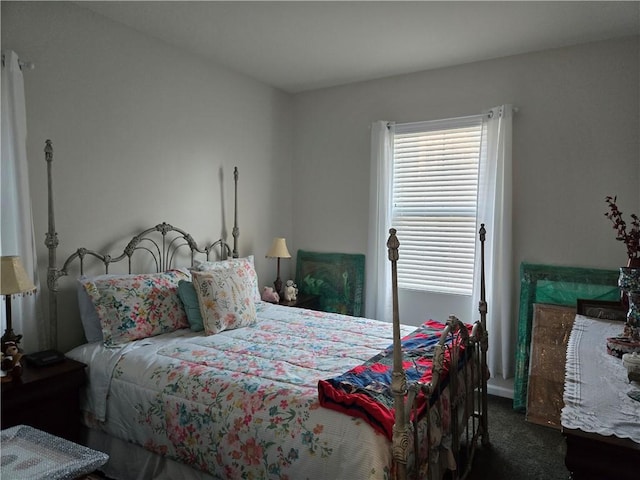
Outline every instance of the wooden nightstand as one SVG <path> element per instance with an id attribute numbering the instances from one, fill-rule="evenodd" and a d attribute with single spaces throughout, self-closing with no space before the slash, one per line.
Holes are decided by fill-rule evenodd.
<path id="1" fill-rule="evenodd" d="M 319 301 L 319 297 L 314 295 L 298 295 L 295 301 L 288 302 L 284 300 L 279 301 L 280 305 L 317 310 L 320 308 Z"/>
<path id="2" fill-rule="evenodd" d="M 76 442 L 79 438 L 80 426 L 79 390 L 86 378 L 84 364 L 67 358 L 63 362 L 48 366 L 37 368 L 24 362 L 22 378 L 18 381 L 3 382 L 2 387 L 0 428 L 4 429 L 17 425 L 23 424 L 31 426 L 60 437 Z"/>

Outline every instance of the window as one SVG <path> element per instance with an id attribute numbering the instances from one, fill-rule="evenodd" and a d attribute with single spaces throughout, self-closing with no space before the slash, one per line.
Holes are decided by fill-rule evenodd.
<path id="1" fill-rule="evenodd" d="M 397 228 L 400 245 L 398 268 L 403 322 L 417 325 L 426 318 L 444 319 L 453 312 L 466 322 L 476 319 L 480 292 L 477 230 L 481 222 L 485 224 L 487 241 L 485 245 L 485 273 L 487 301 L 491 312 L 488 333 L 501 347 L 490 350 L 487 361 L 491 370 L 506 378 L 513 376 L 515 353 L 512 315 L 514 297 L 512 231 L 512 133 L 514 108 L 510 103 L 493 107 L 476 116 L 441 121 L 401 124 L 386 119 L 373 122 L 371 126 L 371 168 L 369 233 L 366 275 L 366 315 L 386 321 L 392 317 L 391 272 L 385 248 L 389 228 Z M 457 156 L 463 164 L 465 159 L 477 162 L 477 194 L 474 213 L 467 200 L 468 181 L 457 166 L 454 170 L 452 159 Z M 426 173 L 427 167 L 439 154 L 441 164 L 452 167 Z M 441 199 L 431 199 L 439 191 L 444 192 Z M 441 244 L 436 251 L 428 242 Z M 475 256 L 475 272 L 469 255 Z M 435 142 L 436 135 L 444 137 Z M 431 185 L 420 185 L 431 180 Z M 415 162 L 411 171 L 411 159 Z"/>
<path id="2" fill-rule="evenodd" d="M 402 257 L 398 265 L 398 282 L 400 288 L 433 292 L 467 295 L 471 295 L 473 286 L 475 249 L 477 241 L 476 223 L 478 187 L 478 168 L 483 147 L 483 117 L 479 115 L 457 119 L 406 124 L 396 124 L 393 139 L 392 224 L 402 237 Z"/>

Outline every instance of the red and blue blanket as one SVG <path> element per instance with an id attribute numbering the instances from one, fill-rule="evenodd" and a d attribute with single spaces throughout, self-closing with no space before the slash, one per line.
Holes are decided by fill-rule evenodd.
<path id="1" fill-rule="evenodd" d="M 318 387 L 320 404 L 325 407 L 363 419 L 388 438 L 392 439 L 392 429 L 395 419 L 394 397 L 391 391 L 391 381 L 393 369 L 393 344 L 364 363 L 334 378 L 319 381 Z M 416 382 L 427 383 L 432 380 L 432 367 L 435 348 L 439 341 L 446 324 L 437 321 L 429 320 L 401 340 L 403 356 L 403 363 L 408 385 Z M 459 367 L 463 364 L 465 356 L 460 334 L 455 334 L 446 339 L 446 345 L 458 344 L 462 353 Z M 416 399 L 416 410 L 418 417 L 426 410 L 427 400 L 424 394 L 419 393 Z M 450 349 L 446 348 L 445 353 L 444 370 L 440 381 L 447 382 L 450 360 Z M 472 325 L 465 325 L 471 334 Z"/>

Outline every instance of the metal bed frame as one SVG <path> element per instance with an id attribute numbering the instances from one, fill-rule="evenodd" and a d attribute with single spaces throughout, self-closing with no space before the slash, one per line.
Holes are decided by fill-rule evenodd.
<path id="1" fill-rule="evenodd" d="M 203 254 L 206 261 L 219 249 L 218 258 L 238 257 L 238 239 L 239 235 L 237 199 L 238 187 L 238 168 L 234 167 L 234 225 L 232 230 L 233 242 L 233 249 L 221 238 L 202 247 L 184 230 L 165 222 L 143 230 L 132 237 L 120 255 L 114 256 L 85 248 L 79 248 L 64 261 L 62 267 L 57 267 L 56 251 L 59 241 L 55 226 L 52 168 L 53 160 L 53 146 L 51 140 L 46 140 L 44 149 L 47 166 L 48 201 L 48 228 L 45 239 L 45 244 L 49 251 L 48 258 L 47 284 L 49 292 L 49 306 L 50 338 L 55 349 L 57 345 L 57 307 L 58 279 L 69 274 L 69 265 L 78 260 L 80 276 L 84 273 L 85 256 L 96 259 L 104 266 L 104 273 L 109 273 L 109 267 L 124 260 L 128 261 L 128 273 L 133 273 L 132 259 L 135 252 L 142 251 L 149 255 L 156 272 L 161 272 L 174 267 L 176 256 L 188 250 L 190 258 L 190 266 L 194 266 L 196 254 Z"/>
<path id="2" fill-rule="evenodd" d="M 398 480 L 407 480 L 409 471 L 413 472 L 413 477 L 421 478 L 429 473 L 424 470 L 424 459 L 419 459 L 417 454 L 413 455 L 414 464 L 409 465 L 410 454 L 417 449 L 417 419 L 415 413 L 415 399 L 421 391 L 428 399 L 446 385 L 442 373 L 445 362 L 445 353 L 448 349 L 452 365 L 457 365 L 461 352 L 456 348 L 446 347 L 445 340 L 450 336 L 461 335 L 467 351 L 475 365 L 479 381 L 466 381 L 465 398 L 472 399 L 470 411 L 465 410 L 464 415 L 466 425 L 462 432 L 458 431 L 458 409 L 463 408 L 469 410 L 469 402 L 465 401 L 463 405 L 452 396 L 452 426 L 453 430 L 452 449 L 460 465 L 461 447 L 466 447 L 466 466 L 461 476 L 457 470 L 453 472 L 453 479 L 464 478 L 469 473 L 478 438 L 482 437 L 482 445 L 489 444 L 487 416 L 487 378 L 486 355 L 488 344 L 486 325 L 487 306 L 485 292 L 485 270 L 484 248 L 486 231 L 483 224 L 479 232 L 481 261 L 481 298 L 479 304 L 480 319 L 474 325 L 470 336 L 463 323 L 454 316 L 450 316 L 434 355 L 432 381 L 427 384 L 413 384 L 408 386 L 402 360 L 398 303 L 397 263 L 399 256 L 399 244 L 395 229 L 391 229 L 387 245 L 392 274 L 393 320 L 393 358 L 394 364 L 391 389 L 395 399 L 395 423 L 393 429 L 392 448 L 393 458 L 396 463 L 395 473 Z M 238 189 L 238 168 L 234 168 L 234 203 L 233 249 L 222 238 L 201 248 L 186 231 L 164 222 L 143 230 L 131 239 L 122 253 L 114 257 L 85 248 L 79 248 L 64 261 L 62 267 L 57 267 L 56 250 L 59 242 L 55 226 L 52 173 L 53 147 L 51 140 L 47 140 L 44 151 L 47 165 L 48 193 L 48 229 L 45 242 L 49 252 L 47 282 L 49 293 L 49 313 L 51 338 L 55 346 L 57 338 L 57 298 L 59 278 L 67 276 L 69 266 L 75 261 L 80 262 L 79 271 L 83 274 L 85 256 L 93 257 L 103 264 L 105 274 L 109 272 L 110 265 L 128 260 L 128 273 L 132 273 L 132 256 L 137 251 L 143 251 L 150 255 L 157 272 L 172 268 L 179 249 L 187 247 L 192 267 L 197 254 L 203 254 L 208 261 L 211 254 L 219 248 L 219 258 L 238 257 L 237 243 L 239 235 L 237 199 Z M 446 380 L 452 392 L 456 392 L 460 381 L 458 368 L 451 368 Z M 466 442 L 462 444 L 461 437 L 466 435 Z"/>
<path id="3" fill-rule="evenodd" d="M 389 230 L 390 235 L 387 242 L 388 256 L 391 263 L 393 307 L 393 368 L 391 389 L 394 396 L 395 418 L 392 441 L 393 457 L 397 465 L 395 477 L 399 480 L 408 479 L 409 456 L 411 449 L 410 435 L 413 431 L 413 445 L 417 445 L 417 417 L 415 407 L 416 396 L 421 392 L 429 399 L 443 388 L 443 380 L 442 373 L 445 366 L 445 351 L 449 348 L 450 366 L 447 378 L 451 394 L 451 407 L 452 449 L 456 458 L 456 464 L 460 467 L 462 456 L 461 433 L 465 435 L 465 465 L 461 475 L 458 469 L 452 472 L 452 479 L 465 479 L 470 472 L 478 438 L 481 437 L 483 446 L 489 444 L 487 405 L 487 391 L 488 369 L 486 365 L 486 354 L 488 347 L 488 337 L 486 327 L 487 307 L 485 285 L 485 250 L 486 231 L 483 223 L 479 231 L 481 263 L 479 313 L 481 319 L 475 322 L 470 335 L 462 322 L 454 316 L 450 316 L 434 353 L 431 383 L 414 383 L 408 387 L 403 364 L 399 317 L 397 267 L 400 243 L 393 228 Z M 474 367 L 478 373 L 478 382 L 466 380 L 464 399 L 471 398 L 471 411 L 462 412 L 465 424 L 463 432 L 459 432 L 458 417 L 458 409 L 470 407 L 466 400 L 462 405 L 453 397 L 458 391 L 460 371 L 457 367 L 461 353 L 459 348 L 445 346 L 446 339 L 455 335 L 461 335 L 465 350 L 472 352 L 470 361 L 475 362 Z M 414 450 L 413 478 L 421 478 L 429 473 L 423 468 L 428 466 L 428 459 L 420 459 Z M 428 418 L 430 404 L 427 400 L 427 408 L 424 414 Z"/>

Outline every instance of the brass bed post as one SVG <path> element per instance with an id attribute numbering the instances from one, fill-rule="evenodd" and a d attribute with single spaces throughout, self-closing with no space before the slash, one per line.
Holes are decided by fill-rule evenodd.
<path id="1" fill-rule="evenodd" d="M 400 326 L 398 302 L 397 267 L 399 243 L 395 229 L 391 228 L 389 232 L 390 236 L 387 242 L 388 252 L 388 257 L 391 262 L 393 310 L 393 368 L 391 389 L 394 396 L 395 420 L 393 427 L 392 446 L 393 458 L 396 463 L 396 480 L 405 480 L 407 475 L 407 452 L 409 440 L 408 429 L 408 422 L 405 416 L 405 396 L 407 392 L 407 384 L 402 359 L 402 351 L 400 335 Z"/>
<path id="2" fill-rule="evenodd" d="M 238 183 L 238 168 L 234 166 L 234 224 L 232 232 L 232 235 L 234 239 L 234 245 L 232 253 L 232 258 L 238 258 L 238 251 L 237 242 L 239 234 L 238 220 L 237 217 L 238 207 L 237 203 Z"/>
<path id="3" fill-rule="evenodd" d="M 486 322 L 487 312 L 488 311 L 486 299 L 485 276 L 485 248 L 486 232 L 485 225 L 483 222 L 479 231 L 481 262 L 481 276 L 479 310 L 482 328 L 481 349 L 481 364 L 482 370 L 480 373 L 483 377 L 481 380 L 482 389 L 481 396 L 481 406 L 482 414 L 480 419 L 481 423 L 482 439 L 482 444 L 485 445 L 489 444 L 488 420 L 487 413 L 488 398 L 487 385 L 486 367 L 488 343 L 488 335 Z"/>
<path id="4" fill-rule="evenodd" d="M 45 239 L 45 244 L 49 251 L 48 258 L 47 284 L 49 292 L 49 323 L 50 327 L 49 336 L 49 343 L 52 349 L 57 349 L 57 281 L 59 273 L 56 267 L 56 249 L 59 243 L 55 226 L 52 175 L 53 149 L 51 140 L 47 139 L 45 143 L 45 160 L 47 164 L 48 211 L 48 229 Z"/>

